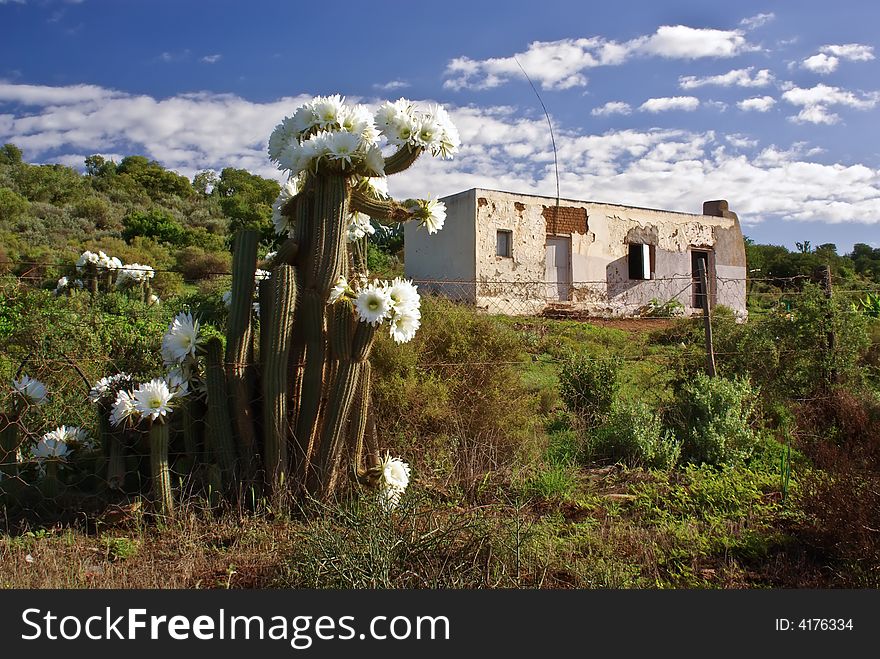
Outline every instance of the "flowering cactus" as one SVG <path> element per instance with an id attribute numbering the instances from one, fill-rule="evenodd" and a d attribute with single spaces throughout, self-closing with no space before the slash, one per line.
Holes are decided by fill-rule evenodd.
<path id="1" fill-rule="evenodd" d="M 296 489 L 322 499 L 330 498 L 336 488 L 343 448 L 347 446 L 355 467 L 361 472 L 363 437 L 369 403 L 369 355 L 376 330 L 387 322 L 389 334 L 398 342 L 410 341 L 420 324 L 419 297 L 415 286 L 399 278 L 392 283 L 369 280 L 362 243 L 373 230 L 369 217 L 376 221 L 417 221 L 431 233 L 443 228 L 446 207 L 440 201 L 410 199 L 400 203 L 387 196 L 386 176 L 404 171 L 425 151 L 442 158 L 451 158 L 458 149 L 459 137 L 445 110 L 436 104 L 421 111 L 406 99 L 383 103 L 373 115 L 365 106 L 347 104 L 339 95 L 316 98 L 304 104 L 278 125 L 269 140 L 269 157 L 290 176 L 274 207 L 273 221 L 277 231 L 288 236 L 273 259 L 272 280 L 293 266 L 289 285 L 273 281 L 272 304 L 296 293 L 296 318 L 283 315 L 275 307 L 260 320 L 273 335 L 291 332 L 289 355 L 272 353 L 276 343 L 264 343 L 263 376 L 275 359 L 282 359 L 286 368 L 273 367 L 275 397 L 283 390 L 293 407 L 289 411 L 269 398 L 264 385 L 264 433 L 266 468 L 272 488 L 280 488 L 283 479 L 292 480 Z M 372 471 L 380 471 L 379 453 L 373 447 L 366 458 Z M 288 446 L 289 460 L 284 451 L 268 451 L 272 445 Z M 383 138 L 391 154 L 384 156 L 380 142 Z"/>
<path id="2" fill-rule="evenodd" d="M 198 320 L 183 312 L 175 318 L 162 340 L 162 355 L 170 375 L 132 390 L 121 389 L 106 407 L 112 424 L 148 422 L 152 444 L 154 493 L 160 512 L 172 511 L 167 459 L 169 438 L 167 418 L 174 406 L 182 406 L 185 451 L 195 454 L 194 426 L 204 423 L 204 456 L 208 462 L 205 474 L 213 489 L 236 495 L 267 487 L 271 494 L 331 499 L 337 488 L 344 453 L 359 480 L 378 486 L 385 507 L 394 508 L 409 480 L 409 465 L 396 458 L 381 459 L 375 444 L 363 450 L 370 404 L 370 351 L 377 333 L 383 326 L 396 343 L 411 341 L 421 323 L 419 294 L 413 283 L 399 278 L 390 282 L 371 280 L 366 265 L 366 241 L 376 222 L 416 221 L 431 234 L 443 228 L 446 207 L 438 200 L 408 199 L 399 203 L 388 196 L 385 176 L 405 171 L 425 151 L 442 158 L 452 158 L 460 139 L 445 110 L 435 105 L 421 112 L 405 99 L 382 104 L 374 114 L 362 105 L 349 105 L 339 96 L 313 98 L 278 124 L 268 141 L 269 158 L 289 175 L 273 208 L 273 222 L 281 245 L 266 258 L 265 270 L 257 269 L 258 232 L 244 229 L 234 237 L 232 288 L 223 297 L 229 311 L 225 344 L 219 336 L 203 336 Z"/>

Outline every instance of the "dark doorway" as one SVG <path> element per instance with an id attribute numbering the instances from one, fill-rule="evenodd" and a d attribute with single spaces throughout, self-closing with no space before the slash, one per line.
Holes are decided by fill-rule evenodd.
<path id="1" fill-rule="evenodd" d="M 692 285 L 693 296 L 692 297 L 692 306 L 695 308 L 703 308 L 704 300 L 708 296 L 708 301 L 711 306 L 711 295 L 712 283 L 714 279 L 714 274 L 711 268 L 711 252 L 707 250 L 691 250 Z M 705 270 L 709 290 L 704 290 L 699 276 L 699 266 L 701 262 Z"/>

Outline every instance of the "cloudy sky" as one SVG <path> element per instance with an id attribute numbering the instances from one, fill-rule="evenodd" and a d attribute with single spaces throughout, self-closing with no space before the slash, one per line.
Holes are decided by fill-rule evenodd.
<path id="1" fill-rule="evenodd" d="M 272 127 L 309 95 L 338 93 L 365 103 L 401 97 L 444 103 L 459 128 L 464 145 L 454 162 L 426 159 L 390 182 L 394 196 L 442 196 L 475 186 L 556 196 L 556 170 L 548 123 L 523 71 L 529 75 L 552 119 L 562 197 L 698 212 L 704 199 L 726 198 L 743 221 L 745 233 L 758 241 L 794 246 L 795 241 L 834 242 L 845 252 L 857 241 L 880 246 L 880 52 L 875 52 L 880 3 L 867 1 L 670 2 L 623 0 L 602 3 L 543 0 L 539 2 L 312 2 L 139 0 L 0 0 L 0 141 L 17 143 L 30 163 L 59 162 L 78 167 L 90 153 L 115 158 L 141 153 L 190 177 L 199 170 L 235 166 L 280 179 L 264 153 Z"/>

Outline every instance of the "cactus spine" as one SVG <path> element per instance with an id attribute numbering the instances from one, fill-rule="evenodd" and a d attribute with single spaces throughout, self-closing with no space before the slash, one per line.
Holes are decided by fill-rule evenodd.
<path id="1" fill-rule="evenodd" d="M 235 482 L 236 472 L 236 458 L 235 445 L 228 403 L 227 385 L 222 360 L 222 343 L 219 337 L 213 337 L 205 343 L 206 359 L 205 379 L 207 392 L 206 431 L 205 435 L 207 447 L 220 470 L 223 487 L 230 490 Z"/>
<path id="2" fill-rule="evenodd" d="M 168 517 L 174 515 L 174 504 L 171 487 L 171 475 L 168 460 L 168 454 L 170 438 L 170 431 L 169 424 L 161 421 L 153 421 L 150 430 L 150 458 L 153 498 L 156 511 L 160 516 Z"/>
<path id="3" fill-rule="evenodd" d="M 289 356 L 294 307 L 296 300 L 296 285 L 294 269 L 288 265 L 280 265 L 272 270 L 271 284 L 270 309 L 262 310 L 263 324 L 262 330 L 266 335 L 265 345 L 267 350 L 263 358 L 262 390 L 263 401 L 264 455 L 267 479 L 273 492 L 279 493 L 288 476 L 288 442 L 289 428 L 288 405 L 288 388 Z"/>
<path id="4" fill-rule="evenodd" d="M 257 467 L 256 458 L 256 434 L 252 412 L 253 392 L 253 370 L 249 358 L 252 346 L 253 333 L 252 322 L 253 313 L 251 304 L 254 297 L 256 263 L 259 234 L 256 230 L 243 230 L 236 234 L 233 267 L 232 297 L 228 322 L 226 350 L 226 373 L 239 456 L 242 462 L 242 471 L 246 481 L 252 483 L 255 479 Z"/>

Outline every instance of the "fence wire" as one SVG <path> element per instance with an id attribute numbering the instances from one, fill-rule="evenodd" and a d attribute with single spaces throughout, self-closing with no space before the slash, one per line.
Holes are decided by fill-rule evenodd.
<path id="1" fill-rule="evenodd" d="M 45 291 L 42 303 L 49 305 L 55 275 L 68 274 L 71 267 L 46 263 L 15 264 L 20 274 L 0 273 L 0 373 L 7 381 L 0 383 L 0 517 L 5 516 L 8 528 L 14 519 L 35 519 L 98 512 L 110 502 L 126 501 L 149 492 L 149 448 L 145 431 L 131 428 L 118 434 L 125 453 L 123 477 L 109 474 L 109 447 L 101 441 L 100 415 L 108 413 L 88 401 L 89 388 L 101 377 L 122 371 L 135 371 L 146 377 L 162 368 L 157 349 L 162 335 L 127 337 L 123 351 L 114 344 L 120 332 L 154 331 L 181 306 L 172 296 L 158 304 L 125 307 L 102 306 L 86 291 L 73 290 L 57 303 L 69 313 L 43 319 L 28 316 L 44 311 L 20 307 L 25 294 L 38 290 Z M 421 376 L 445 379 L 505 368 L 523 371 L 536 368 L 558 369 L 565 359 L 542 344 L 556 319 L 582 321 L 626 329 L 660 329 L 676 327 L 674 319 L 683 324 L 700 322 L 700 290 L 690 273 L 654 279 L 559 282 L 485 279 L 480 281 L 414 280 L 425 299 L 421 309 L 423 326 L 441 317 L 492 315 L 518 333 L 524 342 L 522 353 L 501 361 L 463 352 L 436 358 L 427 350 L 414 367 Z M 708 291 L 711 307 L 732 306 L 737 321 L 774 314 L 784 318 L 797 313 L 800 300 L 813 293 L 805 287 L 811 277 L 796 276 L 784 278 L 713 278 Z M 197 453 L 186 452 L 180 420 L 173 421 L 170 459 L 175 489 L 181 492 L 204 491 L 210 484 L 204 440 L 213 430 L 205 423 Z M 680 349 L 658 350 L 636 341 L 619 357 L 625 362 L 653 368 L 658 378 L 682 360 Z M 880 286 L 833 278 L 833 294 L 845 314 L 864 315 L 870 311 L 863 303 L 867 296 L 880 294 Z M 65 425 L 84 429 L 89 437 L 63 456 L 40 456 L 34 451 L 45 435 Z M 790 350 L 776 346 L 756 347 L 746 352 L 716 351 L 716 357 L 784 360 L 828 352 L 828 346 L 818 344 Z M 45 383 L 49 392 L 45 404 L 29 404 L 9 389 L 9 380 L 26 374 Z M 205 273 L 215 281 L 232 275 L 228 271 Z M 27 332 L 15 326 L 18 318 L 28 320 Z M 683 345 L 684 349 L 700 352 L 702 344 Z M 214 286 L 212 294 L 219 300 L 222 286 Z M 178 268 L 156 271 L 183 274 Z"/>

